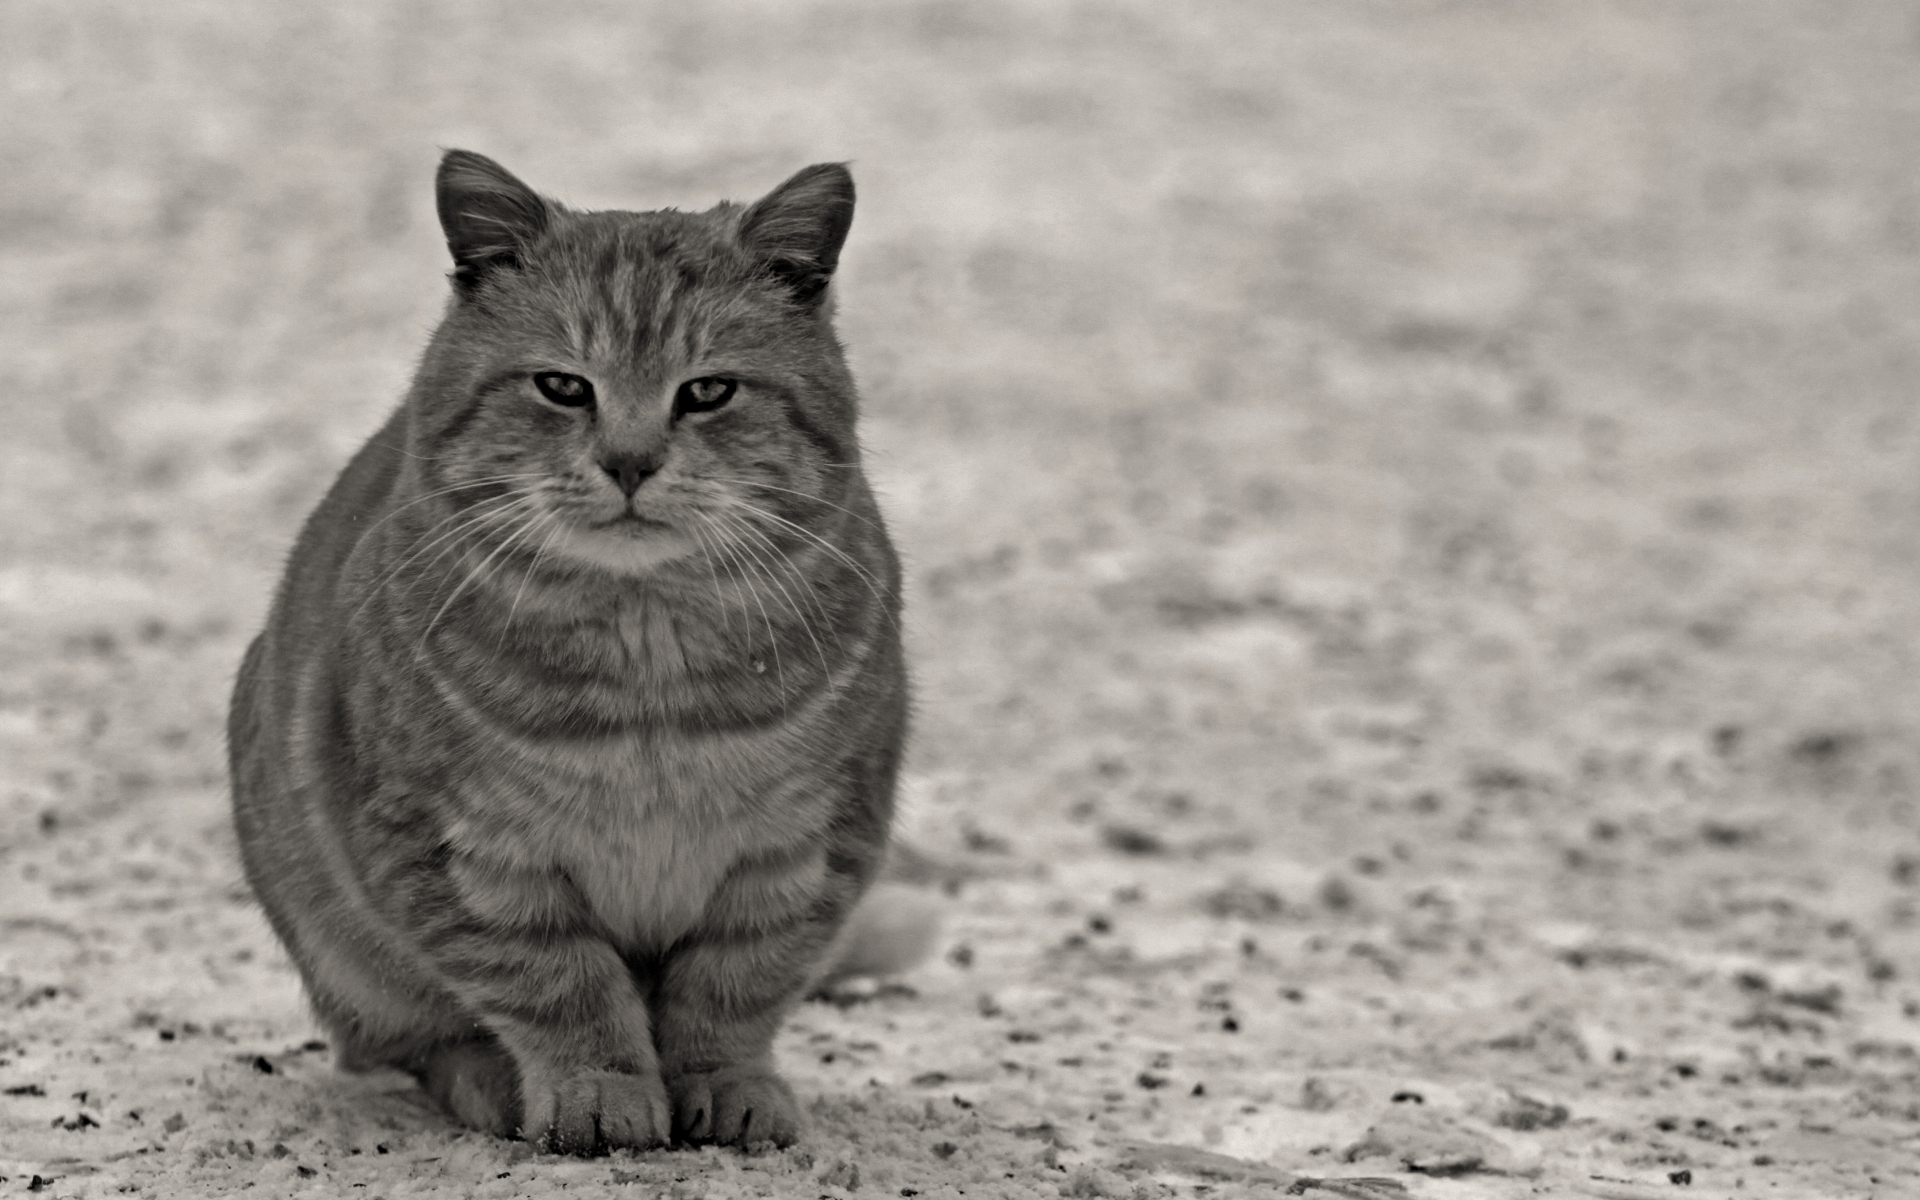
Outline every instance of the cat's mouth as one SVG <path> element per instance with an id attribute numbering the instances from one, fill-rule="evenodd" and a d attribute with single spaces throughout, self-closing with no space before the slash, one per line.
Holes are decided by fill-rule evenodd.
<path id="1" fill-rule="evenodd" d="M 694 547 L 681 529 L 667 522 L 628 511 L 607 519 L 583 522 L 574 526 L 560 541 L 558 548 L 561 554 L 623 576 L 646 574 L 669 562 L 680 559 L 693 552 Z"/>
<path id="2" fill-rule="evenodd" d="M 596 531 L 639 532 L 672 532 L 674 527 L 666 522 L 643 516 L 629 509 L 607 520 L 589 523 L 589 528 Z"/>

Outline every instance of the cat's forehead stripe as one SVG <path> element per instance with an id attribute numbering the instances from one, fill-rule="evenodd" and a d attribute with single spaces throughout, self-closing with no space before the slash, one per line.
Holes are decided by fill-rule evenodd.
<path id="1" fill-rule="evenodd" d="M 585 360 L 613 360 L 671 352 L 690 360 L 702 350 L 714 325 L 739 315 L 738 298 L 704 294 L 709 284 L 722 285 L 738 278 L 737 250 L 726 241 L 725 231 L 675 212 L 650 214 L 588 214 L 577 228 L 560 233 L 550 251 L 552 276 L 566 300 L 565 335 L 570 349 Z M 603 219 L 615 216 L 626 218 L 618 223 Z"/>

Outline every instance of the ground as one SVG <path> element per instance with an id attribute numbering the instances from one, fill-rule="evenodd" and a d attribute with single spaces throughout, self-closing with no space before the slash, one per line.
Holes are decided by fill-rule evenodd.
<path id="1" fill-rule="evenodd" d="M 1920 23 L 1908 3 L 961 3 L 481 4 L 348 0 L 322 5 L 13 3 L 0 8 L 9 120 L 0 129 L 0 413 L 0 1195 L 703 1196 L 1913 1196 L 1920 1192 L 1920 443 L 1911 390 L 1920 371 Z M 800 1009 L 778 1046 L 811 1120 L 801 1147 L 559 1159 L 453 1128 L 402 1077 L 337 1075 L 286 963 L 240 881 L 225 806 L 221 731 L 228 684 L 299 519 L 397 397 L 445 292 L 428 182 L 440 146 L 473 147 L 582 206 L 695 206 L 758 194 L 809 161 L 851 160 L 862 198 L 840 281 L 841 325 L 863 384 L 870 465 L 910 564 L 910 638 L 920 700 L 902 832 L 946 869 L 947 924 L 933 960 L 905 977 Z"/>

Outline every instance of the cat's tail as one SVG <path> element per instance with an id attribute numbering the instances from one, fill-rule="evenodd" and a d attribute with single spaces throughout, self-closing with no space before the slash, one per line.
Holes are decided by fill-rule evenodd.
<path id="1" fill-rule="evenodd" d="M 932 953 L 940 931 L 942 910 L 939 894 L 921 887 L 885 880 L 874 885 L 854 909 L 822 963 L 811 992 L 829 991 L 842 981 L 855 978 L 877 978 L 897 974 L 916 966 Z"/>

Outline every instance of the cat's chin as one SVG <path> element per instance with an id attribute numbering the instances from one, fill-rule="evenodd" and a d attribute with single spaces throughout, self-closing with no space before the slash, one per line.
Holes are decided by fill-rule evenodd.
<path id="1" fill-rule="evenodd" d="M 658 527 L 644 529 L 624 525 L 612 527 L 587 528 L 570 531 L 555 548 L 555 553 L 574 562 L 616 575 L 641 576 L 653 573 L 664 565 L 689 557 L 697 549 L 691 540 L 671 529 Z"/>

